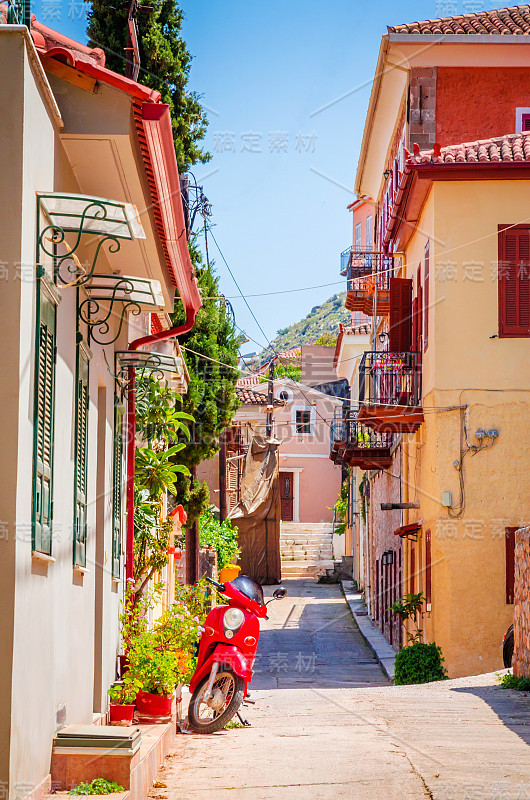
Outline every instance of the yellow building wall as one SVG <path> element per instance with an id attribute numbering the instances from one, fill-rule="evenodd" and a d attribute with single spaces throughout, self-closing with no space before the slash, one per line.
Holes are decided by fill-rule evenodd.
<path id="1" fill-rule="evenodd" d="M 432 572 L 432 609 L 424 613 L 422 624 L 427 642 L 434 640 L 441 646 L 450 677 L 490 671 L 502 668 L 501 639 L 513 619 L 513 605 L 506 604 L 505 527 L 530 523 L 530 499 L 526 490 L 530 459 L 525 443 L 530 409 L 530 339 L 493 339 L 498 333 L 497 225 L 530 220 L 530 181 L 479 181 L 475 182 L 441 182 L 434 185 L 407 250 L 406 274 L 415 279 L 417 264 L 422 262 L 426 238 L 430 240 L 430 286 L 429 345 L 423 360 L 423 398 L 425 421 L 416 434 L 405 436 L 405 493 L 408 501 L 419 501 L 421 509 L 407 512 L 408 522 L 422 520 L 422 532 L 417 543 L 415 591 L 425 591 L 425 531 L 431 530 Z M 499 436 L 491 447 L 481 452 L 468 451 L 463 460 L 464 508 L 455 520 L 441 504 L 443 491 L 452 491 L 453 508 L 460 500 L 459 472 L 453 466 L 469 446 L 479 445 L 473 434 L 479 428 L 499 430 Z M 410 572 L 410 542 L 405 543 L 405 575 Z"/>

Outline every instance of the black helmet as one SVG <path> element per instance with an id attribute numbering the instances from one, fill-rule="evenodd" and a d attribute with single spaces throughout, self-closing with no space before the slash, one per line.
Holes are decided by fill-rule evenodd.
<path id="1" fill-rule="evenodd" d="M 264 599 L 262 587 L 254 580 L 248 576 L 244 575 L 240 575 L 230 582 L 234 586 L 241 592 L 248 597 L 259 604 L 264 605 Z"/>

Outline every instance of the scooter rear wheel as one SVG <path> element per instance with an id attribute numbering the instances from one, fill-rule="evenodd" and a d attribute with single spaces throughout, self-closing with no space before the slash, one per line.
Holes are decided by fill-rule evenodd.
<path id="1" fill-rule="evenodd" d="M 188 711 L 189 726 L 198 733 L 213 733 L 224 728 L 237 712 L 244 698 L 245 686 L 244 680 L 231 669 L 226 667 L 218 672 L 213 683 L 212 692 L 213 697 L 208 702 L 203 698 L 211 676 L 208 675 L 199 683 L 190 700 Z"/>

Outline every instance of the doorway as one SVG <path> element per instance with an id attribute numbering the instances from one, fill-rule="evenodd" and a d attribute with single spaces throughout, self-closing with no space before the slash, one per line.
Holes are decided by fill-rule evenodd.
<path id="1" fill-rule="evenodd" d="M 294 519 L 294 476 L 292 472 L 280 472 L 280 488 L 281 510 L 281 520 L 287 522 L 292 522 Z"/>

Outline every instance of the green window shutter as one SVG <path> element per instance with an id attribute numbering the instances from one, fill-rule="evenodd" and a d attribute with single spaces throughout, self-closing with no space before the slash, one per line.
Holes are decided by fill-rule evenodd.
<path id="1" fill-rule="evenodd" d="M 112 577 L 116 578 L 120 578 L 120 573 L 122 546 L 122 503 L 123 481 L 123 408 L 115 398 L 114 415 L 114 440 L 113 463 L 113 517 L 112 560 Z"/>
<path id="2" fill-rule="evenodd" d="M 86 567 L 87 517 L 87 457 L 88 435 L 89 391 L 89 374 L 88 357 L 82 346 L 78 345 L 77 349 L 76 370 L 75 415 L 74 492 L 74 565 Z"/>
<path id="3" fill-rule="evenodd" d="M 46 296 L 38 280 L 37 287 L 35 377 L 34 420 L 33 494 L 32 527 L 32 546 L 34 551 L 51 555 L 52 548 L 54 431 L 56 348 L 56 308 L 54 303 Z"/>

